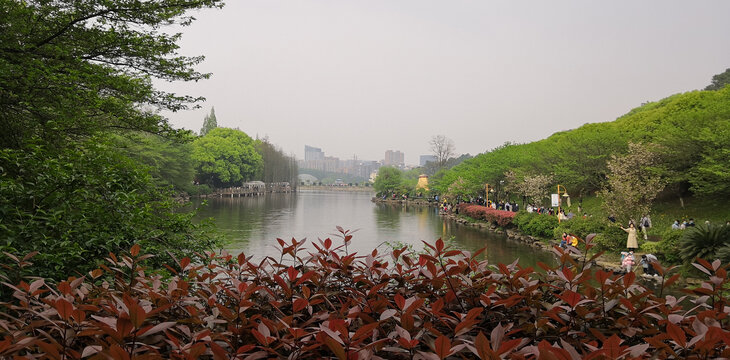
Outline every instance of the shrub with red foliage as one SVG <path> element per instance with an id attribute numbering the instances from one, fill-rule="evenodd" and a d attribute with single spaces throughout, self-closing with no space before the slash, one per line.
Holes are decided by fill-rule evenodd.
<path id="1" fill-rule="evenodd" d="M 482 220 L 492 222 L 503 227 L 511 224 L 516 213 L 510 211 L 498 210 L 483 206 L 466 203 L 458 204 L 459 208 L 459 213 L 478 220 Z"/>
<path id="2" fill-rule="evenodd" d="M 539 264 L 544 273 L 513 263 L 491 265 L 466 251 L 448 249 L 441 240 L 427 247 L 427 254 L 408 254 L 405 247 L 386 254 L 373 253 L 360 255 L 346 251 L 353 235 L 340 228 L 345 244 L 337 246 L 329 239 L 318 241 L 311 250 L 304 248 L 305 241 L 280 241 L 281 259 L 264 258 L 254 264 L 252 257 L 208 254 L 197 264 L 186 258 L 174 263 L 174 276 L 168 279 L 147 272 L 138 245 L 122 256 L 109 255 L 108 265 L 87 275 L 52 285 L 42 279 L 5 285 L 13 289 L 13 302 L 2 304 L 0 358 L 95 359 L 296 358 L 381 359 L 443 359 L 447 358 L 516 359 L 581 359 L 716 358 L 730 356 L 726 265 L 699 260 L 695 266 L 707 274 L 710 280 L 687 292 L 698 296 L 689 311 L 681 306 L 688 298 L 662 297 L 636 282 L 635 274 L 618 275 L 590 268 L 591 258 L 575 260 L 559 248 L 553 249 L 562 261 L 557 267 Z M 680 275 L 667 276 L 669 269 L 656 267 L 662 277 L 659 293 Z M 583 244 L 586 251 L 592 247 L 590 235 Z"/>

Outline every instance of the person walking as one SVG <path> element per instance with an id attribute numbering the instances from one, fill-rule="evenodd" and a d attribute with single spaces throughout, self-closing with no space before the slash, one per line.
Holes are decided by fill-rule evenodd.
<path id="1" fill-rule="evenodd" d="M 643 217 L 640 221 L 641 230 L 643 234 L 645 240 L 648 240 L 648 229 L 652 226 L 650 217 L 648 214 Z"/>
<path id="2" fill-rule="evenodd" d="M 621 229 L 628 233 L 627 242 L 626 248 L 627 247 L 630 251 L 634 251 L 639 248 L 638 247 L 637 234 L 637 230 L 634 226 L 634 222 L 630 222 L 628 228 L 625 228 L 621 227 Z"/>

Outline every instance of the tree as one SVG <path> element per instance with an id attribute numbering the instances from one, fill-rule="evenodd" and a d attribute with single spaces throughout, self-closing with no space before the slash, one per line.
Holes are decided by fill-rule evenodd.
<path id="1" fill-rule="evenodd" d="M 293 185 L 296 184 L 298 175 L 298 167 L 294 156 L 288 156 L 279 148 L 269 142 L 268 138 L 255 141 L 256 150 L 261 155 L 263 162 L 263 166 L 261 174 L 258 178 L 266 183 L 281 182 L 288 182 Z"/>
<path id="2" fill-rule="evenodd" d="M 448 159 L 454 155 L 455 150 L 455 146 L 452 140 L 443 135 L 437 135 L 433 136 L 429 143 L 432 152 L 436 159 L 436 164 L 438 165 L 439 169 L 444 167 Z"/>
<path id="3" fill-rule="evenodd" d="M 178 192 L 190 192 L 195 174 L 192 160 L 190 156 L 192 147 L 191 143 L 174 141 L 155 135 L 139 132 L 130 132 L 112 138 L 111 144 L 120 150 L 123 154 L 137 162 L 139 167 L 146 167 L 154 182 L 162 187 L 171 186 Z"/>
<path id="4" fill-rule="evenodd" d="M 388 166 L 383 166 L 385 167 L 380 167 L 373 186 L 376 191 L 378 195 L 397 193 L 401 191 L 402 185 L 402 175 L 400 170 L 396 168 Z"/>
<path id="5" fill-rule="evenodd" d="M 263 162 L 261 155 L 256 150 L 253 140 L 243 131 L 227 128 L 214 128 L 207 135 L 194 140 L 193 145 L 192 158 L 195 164 L 198 179 L 202 182 L 209 184 L 214 187 L 227 187 L 240 185 L 242 182 L 250 180 L 261 173 Z"/>
<path id="6" fill-rule="evenodd" d="M 706 87 L 705 90 L 719 90 L 723 88 L 730 83 L 730 67 L 722 73 L 714 75 L 712 79 L 711 84 Z"/>
<path id="7" fill-rule="evenodd" d="M 203 125 L 200 131 L 200 136 L 204 136 L 211 130 L 218 127 L 215 113 L 214 108 L 211 108 L 210 114 L 206 115 L 204 119 Z"/>
<path id="8" fill-rule="evenodd" d="M 603 198 L 603 205 L 607 212 L 614 215 L 622 224 L 631 220 L 635 221 L 644 215 L 648 214 L 652 203 L 660 191 L 664 188 L 664 184 L 659 177 L 652 173 L 649 169 L 657 163 L 657 155 L 648 145 L 629 143 L 629 150 L 627 154 L 622 156 L 613 155 L 607 164 L 609 171 L 607 182 L 598 194 Z"/>
<path id="9" fill-rule="evenodd" d="M 157 114 L 156 109 L 180 110 L 201 99 L 157 90 L 153 87 L 151 79 L 156 78 L 168 81 L 185 81 L 205 79 L 209 76 L 192 69 L 204 58 L 177 55 L 179 34 L 159 30 L 166 25 L 189 25 L 193 19 L 185 11 L 223 6 L 221 0 L 104 0 L 48 1 L 31 0 L 27 1 L 4 1 L 0 13 L 0 45 L 0 127 L 0 143 L 2 147 L 21 148 L 36 136 L 55 147 L 107 130 L 133 129 L 154 133 L 175 134 L 166 120 Z"/>
<path id="10" fill-rule="evenodd" d="M 507 183 L 507 189 L 510 191 L 516 192 L 528 198 L 530 202 L 537 205 L 541 205 L 543 200 L 548 197 L 549 191 L 549 187 L 553 182 L 553 176 L 541 174 L 534 175 L 532 174 L 528 174 L 520 178 L 512 171 L 508 171 L 505 175 L 505 179 Z"/>

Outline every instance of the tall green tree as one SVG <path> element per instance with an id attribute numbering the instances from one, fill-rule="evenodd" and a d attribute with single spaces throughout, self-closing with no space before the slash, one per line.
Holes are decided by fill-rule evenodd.
<path id="1" fill-rule="evenodd" d="M 204 58 L 182 56 L 177 53 L 180 34 L 164 30 L 167 25 L 187 26 L 193 19 L 187 11 L 223 6 L 220 0 L 77 0 L 71 1 L 12 0 L 0 2 L 0 128 L 0 234 L 3 250 L 20 254 L 34 250 L 40 250 L 39 273 L 59 277 L 85 272 L 110 251 L 116 253 L 128 249 L 134 243 L 144 244 L 153 253 L 164 254 L 166 250 L 189 256 L 214 244 L 190 220 L 193 214 L 181 211 L 181 205 L 172 199 L 172 194 L 154 180 L 152 167 L 164 167 L 171 163 L 153 163 L 118 150 L 125 145 L 109 139 L 115 134 L 127 134 L 131 131 L 163 135 L 177 140 L 189 137 L 189 132 L 173 130 L 166 119 L 158 115 L 159 110 L 181 110 L 193 105 L 199 98 L 161 91 L 153 87 L 152 80 L 183 81 L 206 79 L 209 75 L 193 69 Z"/>
<path id="2" fill-rule="evenodd" d="M 403 187 L 403 180 L 401 171 L 395 167 L 385 166 L 379 168 L 373 187 L 379 195 L 397 193 L 401 191 Z"/>
<path id="3" fill-rule="evenodd" d="M 214 108 L 211 108 L 211 110 L 209 114 L 205 116 L 204 120 L 203 125 L 200 131 L 200 136 L 204 136 L 211 130 L 215 128 L 217 128 L 217 119 L 215 113 Z"/>
<path id="4" fill-rule="evenodd" d="M 722 73 L 714 75 L 712 79 L 711 84 L 706 87 L 705 90 L 719 90 L 723 88 L 730 83 L 730 67 Z"/>
<path id="5" fill-rule="evenodd" d="M 298 168 L 297 163 L 294 157 L 287 155 L 280 149 L 268 141 L 268 137 L 260 140 L 255 141 L 256 150 L 261 155 L 263 162 L 263 167 L 261 173 L 257 178 L 267 183 L 280 182 L 288 182 L 294 185 L 297 183 L 298 175 Z"/>
<path id="6" fill-rule="evenodd" d="M 179 34 L 159 30 L 163 27 L 174 24 L 186 26 L 194 19 L 185 13 L 190 10 L 223 6 L 220 0 L 92 0 L 58 1 L 27 0 L 23 1 L 3 1 L 0 7 L 0 124 L 0 143 L 2 147 L 21 148 L 32 138 L 36 137 L 56 146 L 106 130 L 134 129 L 155 133 L 175 133 L 166 120 L 157 114 L 157 109 L 180 110 L 201 99 L 157 90 L 153 87 L 151 79 L 155 78 L 169 81 L 206 79 L 209 75 L 194 70 L 193 66 L 204 60 L 201 56 L 189 57 L 177 54 Z"/>
<path id="7" fill-rule="evenodd" d="M 201 183 L 206 183 L 214 187 L 222 187 L 239 186 L 243 182 L 253 179 L 260 174 L 263 167 L 263 161 L 261 156 L 256 150 L 253 140 L 244 132 L 236 129 L 224 128 L 214 128 L 207 135 L 196 139 L 193 143 L 192 158 L 195 163 L 197 177 Z"/>

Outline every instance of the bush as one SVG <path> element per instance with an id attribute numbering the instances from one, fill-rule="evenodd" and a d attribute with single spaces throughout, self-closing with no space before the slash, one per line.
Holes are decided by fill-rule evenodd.
<path id="1" fill-rule="evenodd" d="M 681 257 L 687 264 L 698 257 L 709 259 L 717 259 L 718 251 L 730 243 L 730 226 L 710 224 L 701 224 L 685 229 L 680 241 L 681 253 Z"/>
<path id="2" fill-rule="evenodd" d="M 684 231 L 668 229 L 662 233 L 662 239 L 657 248 L 657 255 L 662 257 L 667 262 L 677 264 L 682 262 L 680 240 Z"/>
<path id="3" fill-rule="evenodd" d="M 562 235 L 563 232 L 575 235 L 584 240 L 588 234 L 595 233 L 597 234 L 605 232 L 607 225 L 605 221 L 597 218 L 589 217 L 585 218 L 579 217 L 574 217 L 573 219 L 561 222 L 558 227 L 554 230 L 553 234 L 554 238 L 559 239 Z"/>
<path id="4" fill-rule="evenodd" d="M 76 148 L 53 149 L 49 147 L 35 146 L 20 150 L 0 149 L 0 250 L 15 253 L 41 252 L 36 259 L 36 275 L 44 277 L 62 279 L 70 274 L 85 273 L 94 268 L 111 252 L 116 253 L 137 243 L 156 254 L 165 254 L 168 250 L 180 257 L 215 248 L 216 241 L 207 231 L 209 227 L 197 225 L 192 221 L 193 213 L 182 209 L 186 206 L 175 200 L 171 188 L 155 186 L 152 177 L 134 161 L 124 156 L 104 142 L 91 141 Z M 161 257 L 155 259 L 160 267 L 164 262 Z"/>
<path id="5" fill-rule="evenodd" d="M 553 237 L 554 230 L 558 225 L 558 220 L 556 216 L 552 216 L 543 214 L 532 214 L 532 217 L 528 223 L 523 225 L 520 229 L 523 233 L 533 236 L 547 238 Z"/>
<path id="6" fill-rule="evenodd" d="M 167 280 L 144 271 L 145 258 L 136 244 L 125 256 L 109 255 L 107 265 L 80 278 L 72 277 L 56 285 L 42 279 L 5 285 L 14 292 L 12 303 L 3 308 L 1 358 L 182 359 L 296 358 L 305 359 L 334 358 L 441 359 L 450 358 L 593 359 L 724 358 L 730 353 L 730 333 L 718 319 L 726 319 L 728 277 L 725 265 L 701 261 L 696 265 L 713 280 L 687 292 L 699 297 L 689 304 L 670 296 L 662 297 L 635 281 L 635 272 L 622 275 L 583 267 L 556 248 L 562 262 L 552 267 L 541 263 L 544 272 L 516 265 L 493 265 L 468 252 L 449 249 L 441 239 L 413 258 L 402 248 L 382 255 L 376 250 L 364 256 L 347 253 L 346 248 L 327 239 L 313 244 L 315 249 L 306 249 L 295 238 L 289 243 L 280 240 L 283 263 L 274 256 L 253 264 L 247 256 L 209 253 L 199 264 L 185 258 L 170 264 L 173 276 Z M 659 292 L 679 278 L 660 267 L 663 277 Z M 340 230 L 346 244 L 353 239 L 349 231 Z"/>
<path id="7" fill-rule="evenodd" d="M 627 233 L 619 227 L 615 225 L 609 225 L 608 223 L 603 232 L 597 234 L 594 241 L 599 249 L 609 251 L 622 250 L 626 248 Z"/>
<path id="8" fill-rule="evenodd" d="M 458 204 L 459 213 L 475 219 L 487 221 L 503 227 L 511 224 L 516 213 L 508 211 L 498 210 L 483 206 L 466 203 Z"/>

